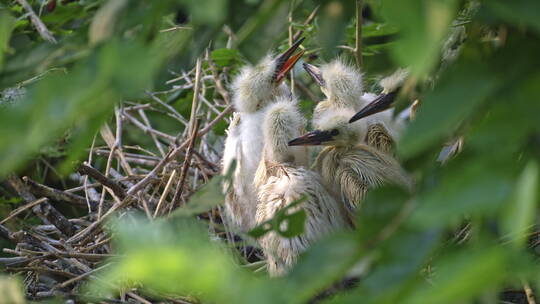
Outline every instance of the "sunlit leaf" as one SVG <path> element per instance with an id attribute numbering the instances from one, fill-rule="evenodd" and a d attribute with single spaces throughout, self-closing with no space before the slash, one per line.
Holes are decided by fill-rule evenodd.
<path id="1" fill-rule="evenodd" d="M 89 31 L 89 41 L 91 45 L 93 45 L 104 41 L 110 38 L 114 32 L 116 23 L 120 20 L 119 16 L 127 3 L 127 0 L 112 0 L 106 2 L 98 11 L 92 20 L 92 22 Z"/>
<path id="2" fill-rule="evenodd" d="M 503 227 L 511 241 L 517 248 L 522 247 L 527 240 L 528 232 L 534 220 L 535 207 L 538 202 L 538 188 L 539 184 L 538 175 L 538 164 L 534 161 L 530 161 L 524 169 L 518 180 L 515 189 L 514 199 L 509 203 L 503 215 Z"/>

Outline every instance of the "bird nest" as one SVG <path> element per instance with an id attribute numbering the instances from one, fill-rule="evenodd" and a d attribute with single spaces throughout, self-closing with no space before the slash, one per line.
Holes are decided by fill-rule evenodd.
<path id="1" fill-rule="evenodd" d="M 191 71 L 170 72 L 175 76 L 166 82 L 167 91 L 146 92 L 148 99 L 139 101 L 123 101 L 115 109 L 113 119 L 102 126 L 88 150 L 88 157 L 69 177 L 68 185 L 63 189 L 42 184 L 27 177 L 9 176 L 3 186 L 25 203 L 1 221 L 0 230 L 2 236 L 17 245 L 13 249 L 5 248 L 3 252 L 13 256 L 0 258 L 7 272 L 23 275 L 26 295 L 33 300 L 58 296 L 77 299 L 84 280 L 93 278 L 96 272 L 108 265 L 103 260 L 116 255 L 110 244 L 111 236 L 103 224 L 114 214 L 121 215 L 132 210 L 138 210 L 151 219 L 168 216 L 177 209 L 183 207 L 192 195 L 220 171 L 220 162 L 224 136 L 217 136 L 214 131 L 217 124 L 222 126 L 228 122 L 232 107 L 229 93 L 227 89 L 229 81 L 228 69 L 216 66 L 207 52 Z M 135 289 L 129 289 L 118 298 L 109 301 L 125 300 L 146 303 L 150 301 Z M 220 206 L 198 215 L 199 219 L 218 223 L 222 222 Z M 182 115 L 171 103 L 186 94 L 185 103 L 191 102 L 191 113 Z M 212 233 L 232 243 L 235 239 L 228 230 L 213 229 Z M 174 132 L 157 126 L 162 119 L 175 121 L 178 128 Z M 34 214 L 40 220 L 20 222 L 18 218 Z M 171 298 L 170 302 L 185 303 L 190 299 Z M 131 132 L 145 136 L 130 136 L 129 140 L 124 140 Z"/>

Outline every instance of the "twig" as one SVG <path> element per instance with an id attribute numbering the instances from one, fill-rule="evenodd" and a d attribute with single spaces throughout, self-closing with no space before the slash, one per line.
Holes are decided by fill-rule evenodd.
<path id="1" fill-rule="evenodd" d="M 185 142 L 180 145 L 175 147 L 169 151 L 165 157 L 156 165 L 153 170 L 149 173 L 140 181 L 128 190 L 127 194 L 131 195 L 139 191 L 149 183 L 152 179 L 157 177 L 157 172 L 159 172 L 166 164 L 175 159 L 178 154 L 187 146 L 189 142 Z M 206 125 L 207 126 L 197 133 L 200 137 L 210 131 L 216 123 L 222 119 L 233 110 L 233 106 L 229 105 L 225 110 L 212 121 Z"/>
<path id="2" fill-rule="evenodd" d="M 170 191 L 172 183 L 176 174 L 176 170 L 173 170 L 171 174 L 163 192 L 160 198 L 157 206 L 154 213 L 153 218 L 156 218 L 159 213 L 160 210 L 163 203 Z"/>
<path id="3" fill-rule="evenodd" d="M 53 36 L 42 21 L 41 21 L 32 8 L 26 0 L 17 0 L 18 3 L 26 10 L 30 17 L 32 23 L 40 35 L 43 39 L 52 43 L 55 44 L 57 43 L 56 39 Z"/>
<path id="4" fill-rule="evenodd" d="M 86 163 L 84 163 L 78 168 L 78 172 L 83 175 L 87 175 L 93 178 L 100 183 L 105 186 L 111 189 L 114 193 L 116 195 L 121 199 L 125 199 L 127 195 L 125 190 L 116 182 L 108 178 L 102 174 L 97 170 Z"/>
<path id="5" fill-rule="evenodd" d="M 66 192 L 56 189 L 40 184 L 26 176 L 22 178 L 26 183 L 29 187 L 30 191 L 36 195 L 41 196 L 47 197 L 57 201 L 61 201 L 69 203 L 76 206 L 85 207 L 87 206 L 86 199 L 83 197 L 72 193 Z M 90 201 L 91 207 L 95 209 L 92 210 L 97 210 L 98 202 Z"/>
<path id="6" fill-rule="evenodd" d="M 362 51 L 362 14 L 363 0 L 357 0 L 356 3 L 356 24 L 355 45 L 354 52 L 358 68 L 361 68 L 363 64 Z"/>
<path id="7" fill-rule="evenodd" d="M 293 19 L 293 13 L 295 5 L 295 0 L 291 0 L 290 3 L 288 15 L 288 24 L 289 22 L 288 29 L 288 39 L 289 47 L 292 46 L 294 41 L 293 36 L 293 25 L 292 27 Z M 289 70 L 289 79 L 291 84 L 290 87 L 291 93 L 293 96 L 295 92 L 294 77 L 294 69 Z"/>
<path id="8" fill-rule="evenodd" d="M 536 304 L 534 294 L 530 286 L 527 281 L 522 280 L 523 288 L 525 292 L 527 299 L 527 303 L 530 304 Z"/>
<path id="9" fill-rule="evenodd" d="M 303 25 L 306 26 L 312 23 L 318 11 L 320 6 L 318 4 L 313 10 L 308 17 L 304 22 Z M 299 39 L 303 32 L 301 29 L 294 34 L 292 41 L 296 41 Z"/>
<path id="10" fill-rule="evenodd" d="M 63 288 L 71 284 L 81 280 L 103 269 L 108 267 L 113 264 L 111 264 L 110 263 L 102 266 L 89 271 L 83 274 L 70 279 L 63 282 L 55 286 L 53 289 Z"/>
<path id="11" fill-rule="evenodd" d="M 199 104 L 199 97 L 201 80 L 201 65 L 202 63 L 200 58 L 198 58 L 196 64 L 195 75 L 195 79 L 193 92 L 192 107 L 191 106 L 190 121 L 188 130 L 188 134 L 192 134 L 193 132 L 196 116 Z"/>
<path id="12" fill-rule="evenodd" d="M 195 121 L 191 137 L 190 138 L 188 147 L 181 171 L 175 194 L 172 201 L 170 205 L 169 212 L 170 213 L 174 206 L 178 206 L 179 201 L 181 197 L 190 163 L 194 145 L 195 144 L 198 132 L 198 129 L 200 122 L 197 118 Z"/>
<path id="13" fill-rule="evenodd" d="M 178 111 L 168 104 L 164 102 L 153 93 L 149 92 L 146 93 L 154 100 L 164 107 L 170 111 L 174 117 L 178 120 L 185 126 L 187 126 L 188 122 Z"/>
<path id="14" fill-rule="evenodd" d="M 46 224 L 52 224 L 61 232 L 65 235 L 70 236 L 74 234 L 76 230 L 72 223 L 52 206 L 52 205 L 47 202 L 43 202 L 43 203 L 32 207 L 32 211 Z M 36 197 L 32 195 L 26 186 L 18 177 L 12 175 L 8 177 L 8 182 L 23 199 L 25 202 L 30 203 L 36 201 Z"/>
<path id="15" fill-rule="evenodd" d="M 42 203 L 48 201 L 48 199 L 44 197 L 41 198 L 34 201 L 24 205 L 12 211 L 6 218 L 1 221 L 0 220 L 0 225 L 3 224 L 8 221 L 15 217 L 21 213 L 26 210 Z"/>
<path id="16" fill-rule="evenodd" d="M 153 140 L 156 147 L 162 156 L 166 155 L 165 154 L 162 144 L 159 141 L 154 133 L 151 133 L 152 140 Z M 143 109 L 139 109 L 138 112 L 141 117 L 143 121 L 146 125 L 147 127 L 152 128 L 150 122 Z"/>
<path id="17" fill-rule="evenodd" d="M 208 63 L 211 71 L 216 87 L 217 92 L 221 95 L 227 105 L 230 105 L 231 103 L 229 92 L 226 90 L 221 78 L 220 77 L 217 71 L 217 68 L 215 64 L 209 57 L 207 61 Z"/>

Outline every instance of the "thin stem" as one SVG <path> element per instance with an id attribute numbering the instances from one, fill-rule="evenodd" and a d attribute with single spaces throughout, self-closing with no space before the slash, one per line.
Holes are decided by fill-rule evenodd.
<path id="1" fill-rule="evenodd" d="M 361 0 L 357 0 L 356 3 L 356 30 L 355 45 L 354 52 L 358 68 L 361 68 L 363 64 L 362 53 L 362 11 L 363 1 Z"/>

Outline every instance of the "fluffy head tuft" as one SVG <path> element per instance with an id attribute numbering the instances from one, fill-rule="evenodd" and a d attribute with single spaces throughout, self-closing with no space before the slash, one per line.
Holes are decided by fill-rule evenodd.
<path id="1" fill-rule="evenodd" d="M 409 70 L 407 69 L 402 69 L 400 68 L 395 72 L 391 75 L 387 77 L 380 80 L 379 84 L 383 89 L 383 93 L 389 93 L 394 91 L 400 86 L 401 86 L 409 74 Z"/>
<path id="2" fill-rule="evenodd" d="M 346 103 L 350 103 L 350 105 L 354 105 L 362 95 L 363 89 L 362 74 L 357 69 L 350 65 L 345 64 L 342 59 L 337 59 L 329 63 L 325 64 L 320 67 L 321 72 L 325 85 L 323 91 L 328 98 L 334 102 Z"/>
<path id="3" fill-rule="evenodd" d="M 236 77 L 232 84 L 233 97 L 233 101 L 236 111 L 252 113 L 258 111 L 268 104 L 277 96 L 285 96 L 290 93 L 285 84 L 277 85 L 273 80 L 276 67 L 276 61 L 272 55 L 267 55 L 255 66 L 248 65 L 242 68 L 240 72 Z"/>
<path id="4" fill-rule="evenodd" d="M 349 121 L 351 117 L 355 114 L 355 111 L 351 109 L 340 109 L 333 111 L 329 111 L 322 114 L 318 121 L 317 129 L 321 131 L 331 131 L 336 130 L 338 133 L 332 141 L 326 143 L 326 145 L 343 146 L 352 146 L 363 140 L 367 131 L 367 124 L 362 122 L 350 124 Z"/>
<path id="5" fill-rule="evenodd" d="M 264 158 L 268 161 L 282 163 L 284 162 L 295 163 L 298 153 L 298 147 L 289 147 L 288 142 L 294 138 L 298 137 L 305 127 L 306 122 L 304 118 L 297 108 L 296 101 L 288 98 L 279 98 L 276 102 L 268 106 L 263 124 L 264 148 Z"/>

